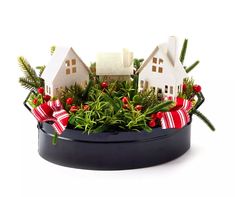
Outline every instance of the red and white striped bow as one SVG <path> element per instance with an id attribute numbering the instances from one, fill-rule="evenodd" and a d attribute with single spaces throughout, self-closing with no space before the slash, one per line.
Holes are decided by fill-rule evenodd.
<path id="1" fill-rule="evenodd" d="M 60 136 L 65 129 L 68 123 L 69 118 L 69 114 L 64 110 L 62 105 L 60 101 L 58 100 L 54 100 L 56 101 L 49 101 L 46 103 L 44 103 L 37 107 L 33 109 L 32 108 L 32 113 L 39 122 L 43 122 L 50 121 L 54 122 L 52 126 Z"/>
<path id="2" fill-rule="evenodd" d="M 188 112 L 192 107 L 192 102 L 188 100 L 181 98 L 177 97 L 176 100 L 176 106 L 173 108 L 168 112 L 164 112 L 162 113 L 161 124 L 163 129 L 172 128 L 181 128 L 187 124 L 190 120 L 190 116 L 189 116 Z"/>

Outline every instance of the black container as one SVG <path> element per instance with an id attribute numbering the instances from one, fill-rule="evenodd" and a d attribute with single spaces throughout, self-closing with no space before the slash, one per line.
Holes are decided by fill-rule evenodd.
<path id="1" fill-rule="evenodd" d="M 39 149 L 39 154 L 45 159 L 49 161 L 60 165 L 77 168 L 101 170 L 118 170 L 139 168 L 151 166 L 167 162 L 180 156 L 186 152 L 190 147 L 190 141 L 191 125 L 190 123 L 181 129 L 165 129 L 157 128 L 153 129 L 152 133 L 148 133 L 144 131 L 140 132 L 135 132 L 131 131 L 125 132 L 107 132 L 87 135 L 82 133 L 82 131 L 70 129 L 66 129 L 62 135 L 58 137 L 56 146 L 52 144 L 53 130 L 52 126 L 48 123 L 43 123 L 38 125 Z"/>

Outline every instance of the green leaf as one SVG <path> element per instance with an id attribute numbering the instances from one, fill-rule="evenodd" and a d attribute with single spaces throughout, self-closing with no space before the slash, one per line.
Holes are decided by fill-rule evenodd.
<path id="1" fill-rule="evenodd" d="M 25 77 L 20 79 L 20 82 L 21 80 L 23 84 L 24 83 L 28 85 L 29 88 L 30 84 L 32 88 L 36 87 L 37 88 L 41 86 L 41 79 L 37 76 L 36 72 L 28 62 L 23 56 L 19 56 L 21 57 L 18 57 L 18 63 L 25 76 Z M 29 83 L 30 82 L 32 83 Z"/>
<path id="2" fill-rule="evenodd" d="M 164 101 L 166 102 L 157 105 L 147 110 L 146 111 L 146 115 L 149 115 L 157 112 L 160 111 L 160 110 L 165 108 L 168 107 L 174 103 L 173 101 Z"/>
<path id="3" fill-rule="evenodd" d="M 180 57 L 180 61 L 183 65 L 185 57 L 187 49 L 188 41 L 188 39 L 185 39 L 181 50 Z"/>
<path id="4" fill-rule="evenodd" d="M 200 111 L 196 110 L 195 109 L 194 114 L 202 120 L 212 131 L 215 131 L 215 127 L 213 125 L 205 115 L 203 115 Z"/>
<path id="5" fill-rule="evenodd" d="M 26 87 L 24 88 L 31 90 L 29 89 L 35 88 L 36 90 L 37 86 L 33 81 L 32 81 L 27 78 L 21 77 L 19 79 L 19 83 L 24 87 Z"/>
<path id="6" fill-rule="evenodd" d="M 39 70 L 39 77 L 41 77 L 41 76 L 44 71 L 46 67 L 45 65 L 41 66 L 38 66 L 35 68 Z"/>
<path id="7" fill-rule="evenodd" d="M 52 45 L 54 46 L 51 46 L 50 50 L 50 54 L 53 55 L 56 49 L 56 46 Z"/>
<path id="8" fill-rule="evenodd" d="M 58 135 L 57 132 L 54 132 L 54 134 L 52 140 L 52 144 L 55 145 L 57 144 Z"/>
<path id="9" fill-rule="evenodd" d="M 194 69 L 194 68 L 201 62 L 197 61 L 195 62 L 190 66 L 185 68 L 185 71 L 188 73 Z"/>

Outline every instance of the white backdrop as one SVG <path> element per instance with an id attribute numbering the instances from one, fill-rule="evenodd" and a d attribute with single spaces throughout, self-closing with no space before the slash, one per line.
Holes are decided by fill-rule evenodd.
<path id="1" fill-rule="evenodd" d="M 158 0 L 132 1 L 128 0 L 122 1 L 103 0 L 97 1 L 86 0 L 46 1 L 9 0 L 0 2 L 0 46 L 1 68 L 0 76 L 1 84 L 0 108 L 1 114 L 1 136 L 0 140 L 1 160 L 0 188 L 1 196 L 86 196 L 164 196 L 235 196 L 234 185 L 235 174 L 234 147 L 235 130 L 233 127 L 234 119 L 233 113 L 234 109 L 234 55 L 235 36 L 234 21 L 235 15 L 233 1 L 224 0 L 220 1 L 180 1 Z M 142 169 L 123 171 L 93 171 L 74 169 L 62 167 L 49 163 L 39 157 L 37 153 L 37 136 L 36 121 L 24 108 L 22 104 L 27 92 L 19 86 L 18 79 L 21 74 L 16 61 L 17 56 L 23 55 L 35 66 L 47 63 L 50 56 L 49 49 L 51 45 L 72 45 L 86 63 L 93 61 L 97 51 L 120 49 L 126 46 L 135 52 L 135 57 L 145 58 L 157 43 L 166 41 L 169 35 L 176 35 L 182 41 L 185 37 L 189 39 L 189 45 L 185 63 L 189 64 L 198 59 L 202 62 L 192 73 L 196 81 L 202 86 L 206 101 L 201 109 L 214 123 L 217 129 L 215 133 L 211 132 L 204 124 L 195 117 L 193 121 L 192 134 L 192 146 L 189 152 L 178 159 L 163 165 Z"/>

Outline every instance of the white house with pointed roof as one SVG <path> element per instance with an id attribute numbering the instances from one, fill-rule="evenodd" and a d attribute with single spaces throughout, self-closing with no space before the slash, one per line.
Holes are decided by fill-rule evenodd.
<path id="1" fill-rule="evenodd" d="M 87 85 L 89 78 L 89 70 L 85 64 L 81 59 L 71 47 L 57 47 L 51 58 L 51 59 L 49 63 L 45 69 L 42 76 L 45 82 L 45 90 L 46 94 L 53 96 L 58 96 L 59 91 L 61 88 L 68 87 L 76 83 L 83 85 Z"/>
<path id="2" fill-rule="evenodd" d="M 134 74 L 133 73 L 133 53 L 131 52 L 127 49 L 123 49 L 123 51 L 121 52 L 111 52 L 101 53 L 97 53 L 96 60 L 96 75 L 97 75 L 103 80 L 111 81 L 112 80 L 120 80 L 118 81 L 130 80 L 130 75 Z"/>
<path id="3" fill-rule="evenodd" d="M 146 89 L 153 89 L 157 95 L 157 93 L 161 93 L 166 96 L 176 97 L 182 88 L 183 81 L 187 76 L 186 72 L 183 66 L 179 60 L 178 53 L 177 39 L 174 37 L 170 37 L 168 42 L 160 45 L 156 47 L 150 55 L 143 63 L 137 71 L 139 75 L 139 81 L 138 88 L 140 92 Z"/>

